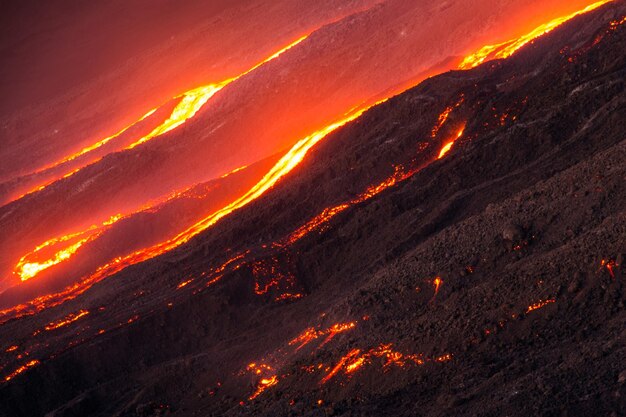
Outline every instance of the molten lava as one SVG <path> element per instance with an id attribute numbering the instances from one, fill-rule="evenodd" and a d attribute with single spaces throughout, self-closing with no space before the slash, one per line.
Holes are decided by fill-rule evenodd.
<path id="1" fill-rule="evenodd" d="M 175 248 L 187 242 L 192 238 L 210 227 L 221 219 L 234 211 L 243 207 L 261 196 L 302 161 L 309 150 L 333 131 L 356 119 L 368 109 L 379 102 L 356 111 L 340 121 L 333 123 L 297 142 L 270 170 L 263 178 L 241 197 L 221 209 L 216 211 L 179 234 L 168 240 L 143 249 L 138 250 L 128 255 L 116 258 L 100 267 L 92 274 L 59 292 L 42 296 L 23 304 L 0 311 L 0 317 L 4 317 L 14 314 L 18 316 L 30 313 L 26 311 L 37 311 L 60 304 L 85 292 L 94 284 L 109 276 L 118 272 L 127 267 L 155 257 Z"/>
<path id="2" fill-rule="evenodd" d="M 323 385 L 342 371 L 346 375 L 350 375 L 363 367 L 364 365 L 372 363 L 372 358 L 383 358 L 385 361 L 383 365 L 383 369 L 387 369 L 393 365 L 402 368 L 406 366 L 410 363 L 414 365 L 421 366 L 428 362 L 444 363 L 452 360 L 452 355 L 448 353 L 431 359 L 426 358 L 421 354 L 408 354 L 396 351 L 392 348 L 392 344 L 383 344 L 362 353 L 360 349 L 353 349 L 346 355 L 341 358 L 338 362 L 326 375 L 319 383 Z"/>
<path id="3" fill-rule="evenodd" d="M 40 361 L 36 360 L 32 360 L 16 369 L 15 371 L 8 375 L 4 378 L 4 381 L 7 382 L 29 369 L 40 364 Z"/>
<path id="4" fill-rule="evenodd" d="M 531 312 L 542 308 L 548 305 L 556 302 L 556 300 L 554 299 L 548 299 L 546 300 L 540 300 L 537 302 L 533 304 L 528 307 L 526 312 L 527 314 Z"/>
<path id="5" fill-rule="evenodd" d="M 53 168 L 67 162 L 71 161 L 103 146 L 107 144 L 107 143 L 121 135 L 132 127 L 136 125 L 149 117 L 157 111 L 157 107 L 148 112 L 143 116 L 136 121 L 114 134 L 91 145 L 84 148 L 78 152 L 74 154 L 70 155 L 59 161 L 40 170 L 39 172 L 41 172 L 51 168 Z"/>
<path id="6" fill-rule="evenodd" d="M 433 128 L 431 132 L 431 137 L 434 138 L 436 137 L 440 129 L 441 129 L 448 119 L 453 110 L 459 107 L 463 104 L 464 100 L 463 94 L 460 99 L 453 105 L 448 107 L 442 112 L 438 118 L 437 124 Z"/>
<path id="7" fill-rule="evenodd" d="M 317 330 L 312 327 L 307 329 L 301 334 L 289 342 L 289 346 L 297 344 L 296 351 L 299 350 L 314 340 L 318 339 L 319 337 L 326 336 L 320 347 L 331 341 L 337 334 L 354 329 L 356 326 L 356 322 L 348 322 L 344 323 L 337 323 L 325 330 Z"/>
<path id="8" fill-rule="evenodd" d="M 89 310 L 81 310 L 76 313 L 72 313 L 60 320 L 52 322 L 45 326 L 45 330 L 49 331 L 57 329 L 63 327 L 72 323 L 76 321 L 89 314 Z"/>
<path id="9" fill-rule="evenodd" d="M 361 349 L 352 349 L 349 353 L 342 357 L 339 361 L 331 370 L 319 383 L 324 384 L 332 378 L 350 361 L 351 361 L 359 355 Z"/>
<path id="10" fill-rule="evenodd" d="M 180 100 L 167 119 L 145 136 L 135 141 L 124 149 L 130 149 L 173 130 L 180 126 L 190 119 L 218 92 L 231 83 L 250 73 L 265 64 L 275 59 L 288 50 L 305 40 L 309 35 L 305 35 L 283 48 L 246 71 L 234 77 L 218 83 L 198 87 L 173 98 Z M 155 113 L 157 109 L 153 109 L 135 122 L 119 131 L 115 134 L 84 148 L 80 151 L 51 164 L 35 172 L 37 174 L 69 162 L 100 148 L 150 116 Z M 90 160 L 79 168 L 75 169 L 56 178 L 37 185 L 27 192 L 17 198 L 42 190 L 51 184 L 61 179 L 69 177 L 78 172 L 86 166 L 95 162 L 101 158 Z"/>
<path id="11" fill-rule="evenodd" d="M 443 282 L 443 281 L 440 277 L 436 277 L 433 282 L 433 284 L 435 288 L 435 296 L 437 295 Z"/>
<path id="12" fill-rule="evenodd" d="M 114 224 L 121 220 L 131 217 L 131 216 L 144 211 L 150 211 L 160 204 L 166 203 L 180 197 L 193 188 L 191 187 L 180 191 L 176 191 L 166 198 L 150 203 L 145 204 L 136 211 L 124 215 L 120 214 L 114 215 L 100 225 L 93 225 L 82 231 L 51 239 L 43 243 L 30 252 L 21 257 L 19 261 L 14 268 L 14 274 L 20 277 L 20 281 L 25 281 L 34 277 L 43 271 L 51 267 L 69 259 L 84 245 L 97 239 Z M 68 245 L 49 255 L 43 250 L 53 248 L 65 242 Z M 221 178 L 225 178 L 246 168 L 245 165 L 221 176 Z"/>
<path id="13" fill-rule="evenodd" d="M 455 142 L 463 135 L 465 126 L 463 126 L 457 133 L 456 137 L 453 139 L 447 142 L 442 148 L 439 154 L 438 159 L 442 159 L 451 149 Z"/>
<path id="14" fill-rule="evenodd" d="M 89 238 L 85 238 L 64 249 L 57 252 L 49 259 L 43 262 L 27 262 L 26 259 L 27 255 L 21 258 L 17 265 L 15 272 L 19 275 L 21 280 L 25 281 L 33 277 L 42 271 L 70 258 L 81 246 L 89 240 Z M 36 253 L 41 247 L 34 249 Z M 43 244 L 47 245 L 50 241 Z"/>
<path id="15" fill-rule="evenodd" d="M 459 69 L 468 69 L 473 68 L 481 64 L 487 60 L 507 58 L 512 55 L 521 48 L 532 41 L 550 32 L 567 21 L 579 15 L 589 12 L 606 4 L 614 0 L 602 0 L 588 6 L 583 9 L 562 17 L 557 18 L 536 28 L 532 31 L 515 39 L 510 40 L 502 43 L 484 46 L 478 51 L 466 57 L 459 65 Z"/>
<path id="16" fill-rule="evenodd" d="M 156 137 L 164 134 L 175 129 L 194 116 L 208 101 L 212 97 L 224 87 L 235 79 L 230 79 L 218 84 L 212 84 L 191 90 L 183 94 L 180 101 L 174 109 L 168 119 L 167 119 L 147 135 L 129 145 L 126 149 L 131 149 Z"/>
<path id="17" fill-rule="evenodd" d="M 257 389 L 249 398 L 249 400 L 252 400 L 259 396 L 260 394 L 269 388 L 277 384 L 278 383 L 278 379 L 276 375 L 274 375 L 268 378 L 262 378 L 259 383 L 257 387 Z"/>
<path id="18" fill-rule="evenodd" d="M 345 210 L 355 205 L 366 201 L 377 195 L 383 191 L 394 186 L 398 183 L 403 181 L 415 174 L 418 170 L 413 170 L 405 171 L 404 166 L 397 166 L 394 171 L 394 174 L 376 186 L 369 187 L 366 191 L 348 202 L 340 204 L 336 206 L 324 209 L 321 213 L 290 234 L 285 240 L 277 244 L 279 246 L 289 245 L 293 244 L 311 232 L 317 229 L 322 225 L 328 223 L 331 219 Z"/>
<path id="19" fill-rule="evenodd" d="M 19 276 L 21 281 L 26 281 L 34 277 L 43 271 L 51 267 L 69 259 L 85 244 L 94 240 L 100 236 L 113 224 L 122 219 L 128 217 L 118 214 L 103 222 L 100 226 L 94 225 L 82 231 L 50 239 L 38 246 L 32 251 L 21 257 L 14 269 L 14 273 Z M 61 249 L 58 249 L 51 254 L 46 255 L 46 249 L 52 249 L 62 244 L 68 244 Z"/>

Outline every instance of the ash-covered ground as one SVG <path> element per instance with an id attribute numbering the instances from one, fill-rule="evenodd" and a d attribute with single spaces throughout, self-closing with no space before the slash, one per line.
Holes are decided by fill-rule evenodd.
<path id="1" fill-rule="evenodd" d="M 619 1 L 572 21 L 526 46 L 511 58 L 435 77 L 371 110 L 315 147 L 298 167 L 268 193 L 169 254 L 126 269 L 59 307 L 5 323 L 0 329 L 1 346 L 20 346 L 1 355 L 5 373 L 27 361 L 15 357 L 25 352 L 40 363 L 0 387 L 0 414 L 8 416 L 209 416 L 280 415 L 329 416 L 527 416 L 626 415 L 626 318 L 623 262 L 626 257 L 626 1 Z M 57 320 L 82 310 L 90 313 L 72 325 L 44 330 Z M 448 151 L 438 160 L 443 146 L 459 136 Z"/>

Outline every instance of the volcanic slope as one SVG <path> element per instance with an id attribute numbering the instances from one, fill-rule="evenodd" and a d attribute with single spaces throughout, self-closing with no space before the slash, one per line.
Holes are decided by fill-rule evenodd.
<path id="1" fill-rule="evenodd" d="M 623 261 L 626 256 L 626 54 L 626 1 L 618 1 L 571 21 L 504 60 L 490 62 L 472 70 L 442 74 L 374 108 L 318 144 L 298 167 L 264 196 L 227 217 L 186 244 L 158 258 L 128 268 L 60 306 L 5 323 L 1 328 L 3 385 L 0 389 L 1 415 L 118 415 L 122 416 L 191 415 L 310 415 L 434 416 L 619 415 L 626 414 L 626 359 Z"/>

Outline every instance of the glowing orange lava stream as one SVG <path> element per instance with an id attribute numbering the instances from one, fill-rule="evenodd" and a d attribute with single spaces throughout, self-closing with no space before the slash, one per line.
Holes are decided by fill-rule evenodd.
<path id="1" fill-rule="evenodd" d="M 7 382 L 29 369 L 40 364 L 40 360 L 32 360 L 16 369 L 15 371 L 8 375 L 4 378 L 4 381 Z"/>
<path id="2" fill-rule="evenodd" d="M 179 197 L 194 187 L 190 187 L 180 191 L 176 191 L 166 198 L 150 203 L 145 204 L 137 210 L 128 214 L 118 214 L 112 217 L 100 225 L 93 225 L 82 231 L 50 239 L 38 246 L 30 252 L 22 256 L 14 268 L 13 273 L 19 277 L 22 282 L 32 278 L 51 267 L 59 264 L 69 259 L 82 247 L 87 243 L 94 241 L 118 221 L 126 219 L 137 213 L 150 210 L 159 205 L 167 202 Z M 57 250 L 49 257 L 43 260 L 39 260 L 41 252 L 47 248 L 52 248 L 66 242 L 70 242 L 67 246 Z M 225 178 L 246 168 L 245 166 L 236 169 L 228 173 L 221 176 L 221 178 Z"/>
<path id="3" fill-rule="evenodd" d="M 438 159 L 442 159 L 449 152 L 456 141 L 457 140 L 462 136 L 464 132 L 465 127 L 463 124 L 463 126 L 458 132 L 456 137 L 444 145 L 440 152 Z"/>
<path id="4" fill-rule="evenodd" d="M 297 142 L 270 170 L 261 180 L 242 196 L 226 206 L 210 215 L 174 237 L 158 244 L 134 252 L 123 257 L 119 257 L 100 267 L 91 275 L 57 293 L 44 295 L 24 304 L 0 311 L 0 317 L 11 315 L 21 316 L 27 314 L 60 304 L 83 293 L 94 284 L 109 276 L 118 272 L 127 267 L 155 257 L 173 249 L 187 242 L 195 236 L 208 228 L 227 215 L 255 200 L 276 184 L 282 177 L 288 173 L 303 160 L 307 152 L 316 144 L 330 133 L 360 116 L 373 105 L 364 108 L 337 122 L 333 123 Z"/>
<path id="5" fill-rule="evenodd" d="M 280 50 L 244 72 L 232 78 L 220 82 L 199 87 L 186 92 L 173 98 L 180 100 L 167 119 L 145 136 L 135 141 L 124 149 L 131 149 L 154 138 L 162 135 L 175 129 L 190 119 L 218 92 L 228 85 L 278 57 L 288 50 L 294 47 L 306 39 L 310 35 L 305 35 Z M 115 134 L 84 148 L 78 152 L 68 156 L 39 170 L 35 174 L 53 168 L 82 156 L 103 146 L 153 114 L 158 109 L 153 109 L 138 120 Z M 97 158 L 78 168 L 64 174 L 60 177 L 35 186 L 31 189 L 17 198 L 21 198 L 27 195 L 44 189 L 58 180 L 72 176 L 86 166 L 95 162 L 101 158 Z"/>
<path id="6" fill-rule="evenodd" d="M 81 310 L 76 313 L 72 313 L 68 315 L 62 319 L 54 322 L 52 322 L 45 326 L 45 330 L 49 331 L 57 329 L 63 327 L 72 323 L 76 321 L 89 314 L 89 310 Z"/>
<path id="7" fill-rule="evenodd" d="M 515 39 L 510 40 L 502 43 L 490 45 L 486 45 L 476 52 L 466 57 L 459 65 L 459 69 L 469 69 L 477 66 L 488 60 L 506 58 L 512 55 L 521 48 L 532 41 L 550 32 L 567 21 L 575 17 L 586 13 L 596 9 L 614 0 L 600 0 L 588 6 L 583 9 L 562 17 L 557 18 L 536 28 L 532 31 Z"/>

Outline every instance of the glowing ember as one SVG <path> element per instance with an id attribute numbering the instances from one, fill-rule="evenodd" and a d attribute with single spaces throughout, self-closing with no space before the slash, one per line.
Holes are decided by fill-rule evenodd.
<path id="1" fill-rule="evenodd" d="M 266 390 L 271 387 L 277 384 L 278 383 L 278 379 L 276 375 L 273 375 L 272 377 L 266 378 L 261 379 L 259 383 L 255 392 L 249 398 L 249 400 L 253 400 Z"/>
<path id="2" fill-rule="evenodd" d="M 272 367 L 269 365 L 262 363 L 259 364 L 255 363 L 251 363 L 247 366 L 246 370 L 250 372 L 252 372 L 257 375 L 260 375 L 265 372 L 272 371 Z"/>
<path id="3" fill-rule="evenodd" d="M 353 322 L 346 323 L 336 324 L 330 327 L 327 332 L 326 331 L 327 336 L 320 346 L 323 346 L 328 343 L 338 334 L 352 329 L 356 327 L 356 323 Z"/>
<path id="4" fill-rule="evenodd" d="M 435 361 L 440 363 L 447 362 L 453 359 L 451 354 L 446 354 L 435 358 Z"/>
<path id="5" fill-rule="evenodd" d="M 546 300 L 540 300 L 537 302 L 529 306 L 526 312 L 527 314 L 531 312 L 539 309 L 556 302 L 556 300 L 554 299 L 548 299 Z"/>
<path id="6" fill-rule="evenodd" d="M 54 330 L 72 323 L 89 314 L 89 311 L 85 310 L 81 310 L 76 313 L 72 313 L 62 319 L 55 322 L 52 322 L 45 326 L 45 330 L 49 331 Z"/>
<path id="7" fill-rule="evenodd" d="M 464 132 L 465 126 L 463 126 L 458 132 L 455 138 L 445 144 L 441 150 L 438 159 L 442 159 L 451 149 L 455 142 L 462 136 Z"/>
<path id="8" fill-rule="evenodd" d="M 360 349 L 354 349 L 344 356 L 339 361 L 321 381 L 321 385 L 325 383 L 342 371 L 347 375 L 351 374 L 362 368 L 364 365 L 372 363 L 372 357 L 384 358 L 385 362 L 383 366 L 385 370 L 392 366 L 396 366 L 402 368 L 410 364 L 419 366 L 423 365 L 427 362 L 433 362 L 442 363 L 452 360 L 452 354 L 445 354 L 433 359 L 425 359 L 422 354 L 407 354 L 396 351 L 392 348 L 392 344 L 382 344 L 363 353 L 362 354 Z"/>
<path id="9" fill-rule="evenodd" d="M 289 345 L 299 344 L 296 350 L 299 350 L 307 344 L 319 337 L 319 332 L 312 327 L 311 328 L 307 328 L 304 332 L 289 342 Z"/>
<path id="10" fill-rule="evenodd" d="M 19 348 L 17 345 L 12 345 L 14 346 L 11 346 L 4 351 L 8 353 L 16 350 Z"/>
<path id="11" fill-rule="evenodd" d="M 440 277 L 436 277 L 433 282 L 433 284 L 435 288 L 435 297 L 438 293 L 440 288 L 443 283 L 443 281 Z"/>
<path id="12" fill-rule="evenodd" d="M 326 336 L 326 338 L 320 347 L 327 343 L 338 334 L 356 328 L 356 322 L 348 322 L 346 323 L 337 323 L 325 330 L 317 330 L 312 327 L 308 328 L 298 336 L 289 342 L 289 346 L 298 344 L 296 350 L 300 349 L 312 341 L 318 339 L 319 337 Z"/>
<path id="13" fill-rule="evenodd" d="M 274 374 L 272 374 L 272 366 L 262 363 L 251 363 L 246 367 L 246 371 L 253 373 L 253 374 L 261 377 L 260 381 L 258 382 L 256 390 L 249 398 L 249 400 L 252 400 L 259 396 L 264 391 L 278 383 L 278 377 Z"/>
<path id="14" fill-rule="evenodd" d="M 447 107 L 440 115 L 438 118 L 437 124 L 433 127 L 431 134 L 431 138 L 435 138 L 440 130 L 446 122 L 454 109 L 460 107 L 464 101 L 464 97 L 462 95 L 458 102 L 452 106 Z"/>
<path id="15" fill-rule="evenodd" d="M 532 31 L 516 39 L 511 40 L 498 44 L 485 46 L 478 51 L 466 57 L 459 65 L 459 69 L 469 69 L 477 66 L 489 59 L 499 59 L 506 58 L 512 55 L 521 48 L 530 42 L 541 36 L 550 32 L 567 21 L 579 15 L 589 12 L 602 6 L 613 0 L 601 0 L 583 9 L 566 16 L 560 17 L 538 27 Z"/>
<path id="16" fill-rule="evenodd" d="M 21 366 L 13 372 L 4 378 L 5 382 L 9 381 L 14 378 L 20 374 L 33 367 L 40 364 L 40 361 L 36 360 L 32 360 Z"/>
<path id="17" fill-rule="evenodd" d="M 620 266 L 613 260 L 608 259 L 610 260 L 603 259 L 601 262 L 601 269 L 606 267 L 606 269 L 613 280 L 615 280 L 615 274 L 614 269 Z"/>
<path id="18" fill-rule="evenodd" d="M 271 291 L 285 290 L 292 290 L 296 283 L 296 277 L 289 269 L 289 261 L 282 262 L 276 258 L 271 258 L 255 262 L 252 266 L 252 272 L 255 279 L 255 283 L 254 292 L 258 295 L 264 295 Z"/>
<path id="19" fill-rule="evenodd" d="M 351 363 L 346 366 L 346 373 L 351 373 L 355 371 L 361 367 L 365 362 L 365 357 L 361 356 Z"/>
<path id="20" fill-rule="evenodd" d="M 180 283 L 177 285 L 177 289 L 180 289 L 186 286 L 192 282 L 193 280 L 194 279 L 191 279 L 184 281 Z"/>
<path id="21" fill-rule="evenodd" d="M 278 302 L 282 301 L 295 300 L 300 299 L 304 297 L 304 294 L 298 293 L 293 294 L 291 293 L 284 293 L 274 299 Z"/>
<path id="22" fill-rule="evenodd" d="M 338 372 L 340 372 L 343 367 L 360 353 L 360 349 L 352 349 L 348 354 L 341 358 L 337 364 L 331 370 L 319 383 L 324 384 L 334 377 Z"/>

